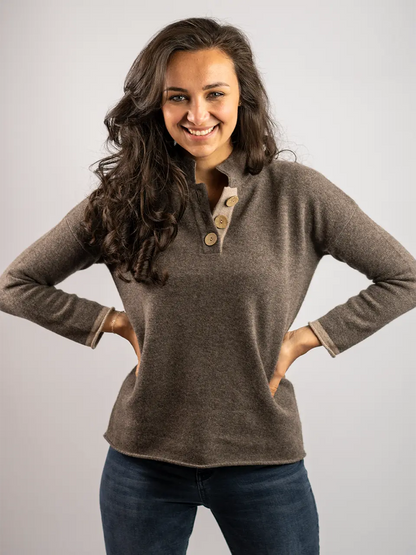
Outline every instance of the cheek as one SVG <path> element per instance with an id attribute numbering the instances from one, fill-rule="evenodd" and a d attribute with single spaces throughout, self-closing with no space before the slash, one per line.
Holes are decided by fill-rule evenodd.
<path id="1" fill-rule="evenodd" d="M 164 107 L 162 110 L 165 123 L 168 128 L 173 126 L 177 124 L 180 120 L 180 115 L 177 110 L 173 109 L 169 107 Z"/>
<path id="2" fill-rule="evenodd" d="M 238 111 L 237 113 L 234 107 L 235 106 L 223 106 L 217 115 L 218 118 L 227 125 L 234 125 L 238 116 Z"/>

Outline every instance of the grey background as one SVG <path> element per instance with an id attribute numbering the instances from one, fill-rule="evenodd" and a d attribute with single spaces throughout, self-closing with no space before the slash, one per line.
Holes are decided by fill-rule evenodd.
<path id="1" fill-rule="evenodd" d="M 214 16 L 242 28 L 248 34 L 283 134 L 284 146 L 297 151 L 298 160 L 319 170 L 351 196 L 374 219 L 416 256 L 414 152 L 415 138 L 415 4 L 409 1 L 297 2 L 158 2 L 106 1 L 61 2 L 25 0 L 1 4 L 1 141 L 0 272 L 25 248 L 53 226 L 97 184 L 87 166 L 104 155 L 105 126 L 102 122 L 107 109 L 123 95 L 123 80 L 133 60 L 150 37 L 166 24 L 185 17 Z M 137 361 L 131 345 L 116 335 L 106 334 L 94 351 L 24 320 L 0 312 L 1 367 L 1 553 L 5 555 L 96 555 L 105 553 L 98 501 L 99 483 L 108 445 L 103 436 L 120 384 Z M 321 346 L 299 359 L 287 370 L 297 395 L 307 454 L 305 462 L 320 513 L 321 555 L 408 555 L 415 553 L 415 369 L 416 311 L 409 311 L 366 340 L 333 359 Z M 328 256 L 320 264 L 292 330 L 301 327 L 370 284 L 364 276 Z M 67 279 L 60 288 L 122 310 L 122 304 L 107 268 L 96 265 Z M 230 553 L 210 510 L 199 508 L 188 552 L 197 555 Z"/>

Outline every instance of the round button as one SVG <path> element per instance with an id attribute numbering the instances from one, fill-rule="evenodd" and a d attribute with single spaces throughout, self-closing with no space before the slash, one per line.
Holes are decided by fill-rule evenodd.
<path id="1" fill-rule="evenodd" d="M 233 195 L 226 200 L 225 204 L 228 206 L 234 206 L 239 200 L 238 196 L 237 195 Z"/>
<path id="2" fill-rule="evenodd" d="M 216 233 L 212 232 L 210 233 L 209 233 L 205 236 L 204 241 L 208 246 L 214 245 L 217 242 L 218 238 Z"/>
<path id="3" fill-rule="evenodd" d="M 221 228 L 221 229 L 226 227 L 228 223 L 228 218 L 227 220 L 226 216 L 220 214 L 215 217 L 214 220 L 215 223 L 217 228 Z"/>

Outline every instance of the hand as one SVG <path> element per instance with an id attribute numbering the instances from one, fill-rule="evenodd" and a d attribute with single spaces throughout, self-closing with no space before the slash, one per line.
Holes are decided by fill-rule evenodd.
<path id="1" fill-rule="evenodd" d="M 136 377 L 138 376 L 140 361 L 141 357 L 140 350 L 138 342 L 137 337 L 126 313 L 124 312 L 119 315 L 116 321 L 115 332 L 116 333 L 129 341 L 133 347 L 138 358 L 138 362 L 135 373 Z"/>
<path id="2" fill-rule="evenodd" d="M 285 334 L 280 351 L 278 360 L 272 377 L 269 383 L 269 387 L 273 397 L 274 396 L 282 378 L 285 377 L 285 374 L 288 369 L 295 360 L 313 348 L 322 344 L 309 326 L 305 326 L 296 330 L 289 331 Z"/>

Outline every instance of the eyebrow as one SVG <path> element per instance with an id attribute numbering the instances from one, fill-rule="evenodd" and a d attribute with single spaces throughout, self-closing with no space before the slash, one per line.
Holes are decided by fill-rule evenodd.
<path id="1" fill-rule="evenodd" d="M 210 84 L 203 87 L 202 90 L 209 90 L 207 89 L 215 88 L 221 86 L 225 86 L 229 87 L 231 86 L 223 82 L 218 82 L 216 83 Z M 164 89 L 164 92 L 169 91 L 173 91 L 188 92 L 188 90 L 183 88 L 177 87 L 170 87 L 166 89 Z"/>

